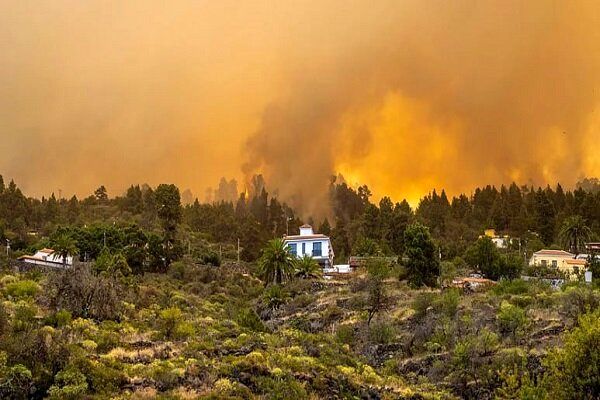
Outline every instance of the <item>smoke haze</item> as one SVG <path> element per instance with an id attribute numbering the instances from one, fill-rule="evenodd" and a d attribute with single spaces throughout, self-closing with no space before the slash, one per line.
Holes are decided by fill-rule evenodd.
<path id="1" fill-rule="evenodd" d="M 415 1 L 245 2 L 58 1 L 3 1 L 0 10 L 0 173 L 15 178 L 28 194 L 39 195 L 59 190 L 88 194 L 101 183 L 115 195 L 132 183 L 172 181 L 199 194 L 225 176 L 247 183 L 252 175 L 262 173 L 269 187 L 277 190 L 281 197 L 309 213 L 321 211 L 329 177 L 341 172 L 350 183 L 367 183 L 376 196 L 388 194 L 397 200 L 407 198 L 413 202 L 436 186 L 455 193 L 486 183 L 573 183 L 582 176 L 600 175 L 600 158 L 597 144 L 600 137 L 600 7 L 596 1 Z"/>

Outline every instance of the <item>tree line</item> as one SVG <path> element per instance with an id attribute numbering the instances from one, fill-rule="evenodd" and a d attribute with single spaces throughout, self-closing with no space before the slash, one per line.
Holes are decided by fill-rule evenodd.
<path id="1" fill-rule="evenodd" d="M 331 236 L 336 255 L 336 262 L 344 262 L 351 255 L 404 255 L 407 249 L 405 232 L 410 225 L 417 222 L 428 228 L 435 242 L 436 255 L 446 260 L 462 257 L 487 227 L 519 239 L 517 245 L 530 252 L 543 247 L 567 247 L 562 227 L 568 219 L 578 218 L 591 240 L 600 236 L 600 191 L 594 189 L 594 180 L 586 180 L 574 190 L 564 190 L 559 183 L 555 188 L 511 185 L 498 188 L 490 185 L 475 189 L 471 196 L 463 194 L 449 198 L 444 190 L 439 193 L 435 190 L 422 198 L 414 210 L 406 200 L 395 202 L 385 196 L 375 203 L 366 184 L 355 189 L 339 178 L 332 178 L 329 187 L 329 217 L 316 221 L 310 217 L 303 219 L 288 205 L 269 193 L 260 177 L 251 194 L 241 193 L 236 201 L 202 203 L 197 200 L 190 204 L 182 205 L 179 189 L 174 185 L 160 185 L 154 188 L 147 185 L 131 185 L 123 195 L 111 197 L 105 187 L 101 186 L 91 195 L 81 200 L 74 196 L 69 199 L 58 198 L 54 195 L 38 199 L 25 196 L 13 180 L 6 184 L 0 175 L 0 239 L 9 240 L 14 251 L 28 252 L 65 234 L 75 238 L 80 257 L 95 259 L 104 247 L 124 253 L 133 270 L 148 268 L 159 269 L 187 252 L 199 252 L 197 243 L 216 243 L 236 247 L 239 238 L 242 260 L 257 261 L 265 243 L 271 239 L 294 233 L 304 221 L 313 224 L 317 231 Z"/>

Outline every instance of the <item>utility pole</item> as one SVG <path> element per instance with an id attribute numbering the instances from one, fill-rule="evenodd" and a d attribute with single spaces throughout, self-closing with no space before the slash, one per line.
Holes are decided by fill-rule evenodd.
<path id="1" fill-rule="evenodd" d="M 6 254 L 7 258 L 9 257 L 10 247 L 10 240 L 8 239 L 6 239 Z"/>
<path id="2" fill-rule="evenodd" d="M 240 240 L 238 237 L 237 242 L 237 261 L 239 267 L 240 261 Z"/>
<path id="3" fill-rule="evenodd" d="M 105 249 L 106 247 L 106 231 L 104 231 L 103 234 L 103 243 Z"/>

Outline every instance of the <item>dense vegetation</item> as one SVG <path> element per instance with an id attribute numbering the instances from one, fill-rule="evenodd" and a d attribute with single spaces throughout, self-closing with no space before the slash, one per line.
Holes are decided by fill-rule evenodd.
<path id="1" fill-rule="evenodd" d="M 11 242 L 10 257 L 0 256 L 0 398 L 102 399 L 107 398 L 245 398 L 302 399 L 306 398 L 505 399 L 594 399 L 600 397 L 600 292 L 597 286 L 574 281 L 556 291 L 542 281 L 519 280 L 524 258 L 543 246 L 579 250 L 582 242 L 600 235 L 599 196 L 595 181 L 585 181 L 577 190 L 488 187 L 448 200 L 444 192 L 431 192 L 414 212 L 406 201 L 394 204 L 387 197 L 373 205 L 367 186 L 354 189 L 333 180 L 330 189 L 332 215 L 321 221 L 301 220 L 290 207 L 269 195 L 261 184 L 235 202 L 181 204 L 179 189 L 173 185 L 133 186 L 122 196 L 111 198 L 103 186 L 87 199 L 27 199 L 12 181 L 7 186 L 0 180 L 0 234 Z M 355 273 L 326 280 L 312 259 L 292 259 L 279 238 L 305 221 L 332 236 L 339 262 L 349 255 L 399 256 L 374 258 Z M 64 261 L 69 253 L 81 261 L 66 271 L 15 270 L 14 257 L 44 247 L 53 247 Z M 476 271 L 500 283 L 475 293 L 448 287 L 453 278 Z M 489 239 L 477 239 L 490 226 L 519 239 L 507 250 L 498 250 Z"/>

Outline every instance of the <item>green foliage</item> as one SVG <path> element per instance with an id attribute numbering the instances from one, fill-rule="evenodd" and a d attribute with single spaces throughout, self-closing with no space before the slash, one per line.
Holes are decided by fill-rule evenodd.
<path id="1" fill-rule="evenodd" d="M 88 388 L 88 384 L 85 375 L 77 369 L 73 367 L 69 367 L 57 373 L 55 377 L 55 384 L 51 386 L 48 392 L 50 400 L 68 400 L 72 399 L 75 400 L 81 398 L 86 392 Z"/>
<path id="2" fill-rule="evenodd" d="M 385 279 L 389 277 L 391 273 L 391 269 L 390 265 L 387 261 L 379 259 L 368 260 L 367 267 L 367 287 L 368 291 L 367 310 L 368 315 L 367 319 L 367 323 L 369 326 L 373 318 L 377 313 L 385 309 L 389 300 L 384 283 Z"/>
<path id="3" fill-rule="evenodd" d="M 432 307 L 435 296 L 435 294 L 431 292 L 420 292 L 415 298 L 412 304 L 412 308 L 414 311 L 414 317 L 416 320 L 420 320 L 424 318 L 429 308 Z"/>
<path id="4" fill-rule="evenodd" d="M 595 399 L 600 398 L 600 349 L 598 345 L 600 341 L 600 310 L 580 317 L 579 325 L 571 332 L 565 335 L 563 348 L 553 350 L 545 362 L 547 370 L 544 385 L 555 399 Z"/>
<path id="5" fill-rule="evenodd" d="M 159 315 L 160 319 L 161 330 L 164 336 L 170 339 L 175 337 L 177 329 L 184 319 L 182 311 L 179 308 L 173 307 L 161 311 Z"/>
<path id="6" fill-rule="evenodd" d="M 293 275 L 295 264 L 295 260 L 288 250 L 287 246 L 282 239 L 272 239 L 263 250 L 263 252 L 259 261 L 259 268 L 262 279 L 268 284 L 272 283 L 281 284 Z"/>
<path id="7" fill-rule="evenodd" d="M 249 308 L 243 308 L 238 311 L 236 316 L 236 320 L 239 325 L 252 331 L 261 332 L 265 331 L 266 329 L 262 321 L 253 309 Z"/>
<path id="8" fill-rule="evenodd" d="M 485 277 L 493 280 L 497 280 L 501 278 L 513 279 L 518 276 L 523 266 L 523 262 L 519 255 L 514 254 L 502 255 L 496 246 L 489 237 L 485 236 L 477 240 L 473 245 L 469 247 L 465 253 L 465 259 L 472 267 L 476 267 Z"/>
<path id="9" fill-rule="evenodd" d="M 434 308 L 446 316 L 450 318 L 454 317 L 457 312 L 460 300 L 460 291 L 457 289 L 450 289 L 442 292 L 441 296 L 437 297 L 433 303 Z"/>
<path id="10" fill-rule="evenodd" d="M 36 282 L 31 280 L 23 280 L 7 284 L 4 288 L 4 294 L 12 298 L 18 299 L 22 298 L 33 297 L 39 293 L 41 289 L 40 285 Z"/>
<path id="11" fill-rule="evenodd" d="M 13 399 L 17 400 L 30 398 L 31 390 L 33 386 L 33 377 L 31 371 L 21 364 L 17 364 L 13 366 L 7 366 L 7 356 L 5 352 L 0 352 L 0 398 Z"/>
<path id="12" fill-rule="evenodd" d="M 370 323 L 368 334 L 369 332 L 369 342 L 377 344 L 387 344 L 392 343 L 396 336 L 396 332 L 393 325 L 391 325 L 389 321 L 378 320 L 371 324 Z"/>
<path id="13" fill-rule="evenodd" d="M 563 222 L 560 228 L 559 235 L 559 239 L 562 245 L 569 251 L 577 255 L 583 250 L 586 242 L 590 239 L 592 232 L 590 228 L 586 224 L 584 218 L 579 215 L 574 215 L 566 218 Z"/>
<path id="14" fill-rule="evenodd" d="M 300 278 L 305 279 L 311 279 L 318 278 L 322 276 L 322 272 L 321 268 L 317 262 L 310 256 L 305 254 L 295 262 L 295 275 Z"/>
<path id="15" fill-rule="evenodd" d="M 69 234 L 64 233 L 54 237 L 51 241 L 51 245 L 55 253 L 54 254 L 62 260 L 64 266 L 66 267 L 67 257 L 71 256 L 73 257 L 78 254 L 79 254 L 79 250 L 77 246 L 77 241 Z"/>
<path id="16" fill-rule="evenodd" d="M 353 254 L 357 256 L 383 256 L 383 252 L 381 248 L 378 243 L 374 240 L 369 238 L 361 237 L 356 242 L 353 247 Z"/>
<path id="17" fill-rule="evenodd" d="M 437 279 L 440 273 L 439 260 L 436 247 L 427 227 L 417 223 L 408 226 L 404 234 L 405 257 L 409 258 L 406 264 L 408 272 L 408 279 L 410 284 L 417 287 L 424 285 L 432 287 L 437 285 Z"/>
<path id="18" fill-rule="evenodd" d="M 8 330 L 9 326 L 9 317 L 6 311 L 4 304 L 0 301 L 0 337 Z"/>
<path id="19" fill-rule="evenodd" d="M 514 340 L 518 334 L 522 333 L 525 328 L 528 321 L 524 310 L 517 306 L 513 305 L 506 301 L 503 301 L 500 307 L 500 309 L 497 315 L 498 326 L 500 331 L 505 334 L 510 334 Z"/>
<path id="20" fill-rule="evenodd" d="M 280 285 L 271 285 L 264 290 L 263 296 L 263 300 L 265 304 L 268 308 L 275 309 L 286 303 L 290 297 L 288 292 Z"/>

